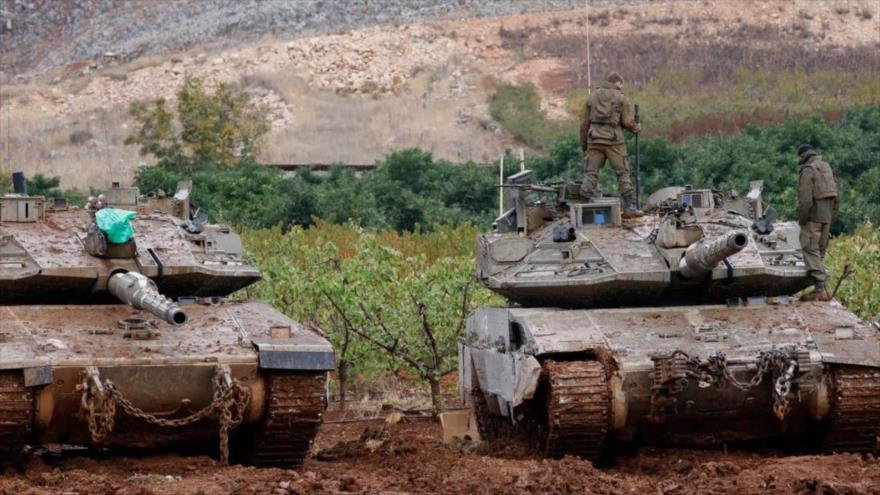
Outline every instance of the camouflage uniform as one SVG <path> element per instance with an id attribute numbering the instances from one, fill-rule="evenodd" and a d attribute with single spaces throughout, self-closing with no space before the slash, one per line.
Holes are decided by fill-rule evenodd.
<path id="1" fill-rule="evenodd" d="M 598 174 L 607 158 L 617 177 L 620 193 L 627 207 L 634 206 L 635 196 L 630 177 L 630 171 L 623 129 L 636 133 L 642 128 L 634 119 L 633 106 L 618 87 L 609 81 L 601 84 L 593 94 L 589 96 L 585 105 L 580 130 L 581 147 L 584 152 L 585 175 L 581 188 L 581 197 L 590 198 L 595 194 L 599 179 Z"/>
<path id="2" fill-rule="evenodd" d="M 831 167 L 814 150 L 810 149 L 801 155 L 799 174 L 799 194 L 798 215 L 800 227 L 800 242 L 805 264 L 809 274 L 817 283 L 817 288 L 825 289 L 826 272 L 823 262 L 830 235 L 830 225 L 838 206 L 838 196 L 837 185 Z"/>

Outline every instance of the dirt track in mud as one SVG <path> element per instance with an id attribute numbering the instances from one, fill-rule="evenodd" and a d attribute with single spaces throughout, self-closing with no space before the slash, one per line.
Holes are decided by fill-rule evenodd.
<path id="1" fill-rule="evenodd" d="M 206 456 L 186 457 L 159 455 L 136 457 L 101 455 L 70 455 L 57 458 L 31 457 L 18 469 L 11 469 L 0 478 L 0 494 L 127 494 L 131 495 L 196 494 L 439 493 L 492 494 L 528 493 L 667 494 L 708 493 L 766 494 L 785 493 L 812 494 L 880 494 L 880 460 L 871 456 L 847 455 L 807 456 L 783 456 L 770 451 L 679 450 L 647 449 L 620 457 L 612 466 L 595 469 L 590 463 L 576 459 L 544 460 L 531 457 L 520 448 L 464 445 L 448 446 L 440 442 L 441 428 L 433 422 L 419 421 L 384 427 L 381 422 L 324 425 L 316 441 L 317 453 L 298 470 L 261 469 L 239 466 L 226 467 Z"/>

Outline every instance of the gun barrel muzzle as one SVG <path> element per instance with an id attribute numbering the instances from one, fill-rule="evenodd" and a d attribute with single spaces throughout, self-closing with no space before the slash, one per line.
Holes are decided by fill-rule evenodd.
<path id="1" fill-rule="evenodd" d="M 113 274 L 108 281 L 109 291 L 121 301 L 135 308 L 147 311 L 169 323 L 176 326 L 183 325 L 187 320 L 187 316 L 180 306 L 161 294 L 152 280 L 142 274 L 134 272 L 126 272 Z"/>
<path id="2" fill-rule="evenodd" d="M 691 245 L 686 251 L 680 262 L 679 273 L 682 278 L 691 279 L 702 276 L 714 269 L 722 260 L 743 250 L 748 245 L 748 237 L 745 233 L 733 231 L 724 236 L 709 240 L 705 239 Z"/>

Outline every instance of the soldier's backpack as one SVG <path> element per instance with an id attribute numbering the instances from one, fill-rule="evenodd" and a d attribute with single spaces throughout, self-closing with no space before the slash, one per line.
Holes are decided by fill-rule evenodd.
<path id="1" fill-rule="evenodd" d="M 622 101 L 617 91 L 609 88 L 599 88 L 590 98 L 590 113 L 589 118 L 591 124 L 602 124 L 616 126 L 620 125 L 621 114 L 622 110 Z"/>

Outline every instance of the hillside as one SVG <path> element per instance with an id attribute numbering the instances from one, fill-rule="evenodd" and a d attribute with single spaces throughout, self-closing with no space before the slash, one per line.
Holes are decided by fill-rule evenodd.
<path id="1" fill-rule="evenodd" d="M 487 100 L 501 83 L 533 83 L 538 89 L 542 108 L 550 119 L 571 121 L 586 82 L 586 15 L 577 2 L 373 1 L 358 3 L 204 0 L 155 3 L 90 0 L 56 2 L 8 0 L 3 2 L 3 86 L 0 92 L 0 158 L 3 170 L 19 169 L 62 176 L 65 186 L 82 188 L 128 177 L 146 159 L 121 143 L 131 130 L 127 109 L 132 101 L 172 95 L 186 74 L 238 84 L 254 93 L 271 111 L 273 125 L 262 160 L 279 163 L 372 162 L 393 149 L 416 146 L 452 160 L 492 161 L 504 148 L 522 145 L 489 116 Z M 818 111 L 832 115 L 851 103 L 880 102 L 880 7 L 872 1 L 732 1 L 720 3 L 669 0 L 650 2 L 595 2 L 590 11 L 593 77 L 613 69 L 623 72 L 658 130 L 678 136 L 736 128 L 744 123 L 780 120 L 780 116 Z M 757 84 L 761 93 L 749 92 Z"/>

